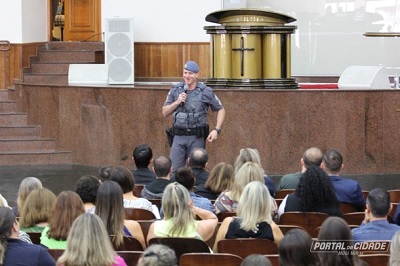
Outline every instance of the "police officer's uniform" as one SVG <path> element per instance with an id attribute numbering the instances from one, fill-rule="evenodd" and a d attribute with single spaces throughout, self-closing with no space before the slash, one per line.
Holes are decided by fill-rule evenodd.
<path id="1" fill-rule="evenodd" d="M 181 167 L 185 166 L 186 160 L 193 149 L 197 147 L 205 148 L 205 140 L 209 133 L 207 121 L 207 113 L 210 106 L 212 111 L 218 111 L 223 109 L 222 103 L 214 93 L 211 88 L 202 83 L 197 82 L 195 89 L 187 92 L 187 97 L 185 103 L 181 104 L 172 114 L 173 122 L 173 129 L 172 129 L 174 136 L 170 154 L 174 171 Z M 171 88 L 171 89 L 163 106 L 170 105 L 178 99 L 180 93 L 184 92 L 184 83 L 180 82 Z"/>

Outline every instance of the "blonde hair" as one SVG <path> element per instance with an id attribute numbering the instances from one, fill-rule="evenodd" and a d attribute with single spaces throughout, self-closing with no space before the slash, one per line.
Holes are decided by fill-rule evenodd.
<path id="1" fill-rule="evenodd" d="M 229 189 L 233 186 L 234 180 L 234 170 L 233 168 L 230 164 L 223 162 L 216 164 L 215 166 L 211 171 L 205 185 L 206 188 L 215 194 L 219 194 L 224 191 Z"/>
<path id="2" fill-rule="evenodd" d="M 20 211 L 20 217 L 19 222 L 21 228 L 25 228 L 34 226 L 39 223 L 44 222 L 49 222 L 53 206 L 56 200 L 55 194 L 46 188 L 43 187 L 38 189 L 31 191 L 28 196 L 25 203 Z"/>
<path id="3" fill-rule="evenodd" d="M 243 148 L 242 150 L 241 148 L 239 155 L 236 159 L 234 165 L 234 167 L 235 175 L 243 165 L 247 162 L 253 162 L 258 164 L 262 170 L 263 174 L 264 172 L 264 171 L 261 166 L 261 161 L 259 153 L 257 149 L 251 148 Z"/>
<path id="4" fill-rule="evenodd" d="M 195 222 L 192 211 L 190 209 L 189 205 L 190 199 L 190 195 L 188 191 L 185 187 L 178 183 L 174 182 L 166 186 L 163 193 L 162 202 L 162 206 L 164 213 L 164 220 L 174 219 L 174 222 L 168 233 L 170 236 L 179 235 L 184 235 Z"/>
<path id="5" fill-rule="evenodd" d="M 393 236 L 391 240 L 390 247 L 390 254 L 389 265 L 392 266 L 399 266 L 400 264 L 400 231 L 397 231 Z"/>
<path id="6" fill-rule="evenodd" d="M 111 266 L 115 261 L 116 253 L 113 248 L 104 225 L 100 218 L 94 214 L 84 213 L 77 217 L 72 226 L 68 235 L 67 246 L 62 256 L 57 261 L 57 265 L 72 266 L 72 265 L 101 266 Z"/>
<path id="7" fill-rule="evenodd" d="M 249 183 L 253 181 L 257 181 L 264 182 L 264 176 L 263 171 L 259 164 L 252 162 L 247 162 L 242 165 L 242 166 L 238 171 L 235 176 L 235 179 L 233 187 L 230 194 L 230 198 L 235 201 L 238 201 L 240 197 L 245 186 Z"/>
<path id="8" fill-rule="evenodd" d="M 264 221 L 268 223 L 272 223 L 271 210 L 271 197 L 269 192 L 266 186 L 262 182 L 256 181 L 252 181 L 246 185 L 240 197 L 237 210 L 237 214 L 240 219 L 240 228 L 246 231 L 254 231 L 258 230 L 257 224 Z"/>
<path id="9" fill-rule="evenodd" d="M 17 201 L 17 205 L 20 212 L 26 199 L 30 192 L 35 189 L 41 188 L 43 187 L 41 182 L 38 178 L 34 177 L 26 177 L 21 181 L 18 192 Z"/>

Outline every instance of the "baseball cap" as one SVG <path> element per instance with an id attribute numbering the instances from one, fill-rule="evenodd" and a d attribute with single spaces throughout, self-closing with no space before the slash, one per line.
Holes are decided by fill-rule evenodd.
<path id="1" fill-rule="evenodd" d="M 185 69 L 194 73 L 198 73 L 199 71 L 199 67 L 197 63 L 193 61 L 188 61 L 185 63 L 185 67 L 184 67 Z"/>

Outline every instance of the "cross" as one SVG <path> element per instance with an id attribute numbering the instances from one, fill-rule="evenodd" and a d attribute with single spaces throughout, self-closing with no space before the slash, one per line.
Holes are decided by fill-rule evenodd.
<path id="1" fill-rule="evenodd" d="M 241 37 L 241 47 L 239 48 L 232 48 L 232 51 L 240 51 L 241 67 L 241 76 L 244 76 L 244 52 L 247 51 L 253 51 L 256 49 L 252 48 L 245 48 L 244 45 L 244 37 Z"/>

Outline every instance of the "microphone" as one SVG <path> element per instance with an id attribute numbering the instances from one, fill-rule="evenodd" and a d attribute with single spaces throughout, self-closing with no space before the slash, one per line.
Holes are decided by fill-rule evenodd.
<path id="1" fill-rule="evenodd" d="M 189 88 L 187 84 L 185 84 L 184 87 L 184 93 L 186 94 L 188 90 L 188 88 Z M 184 102 L 181 102 L 180 106 L 183 107 L 184 106 Z"/>

